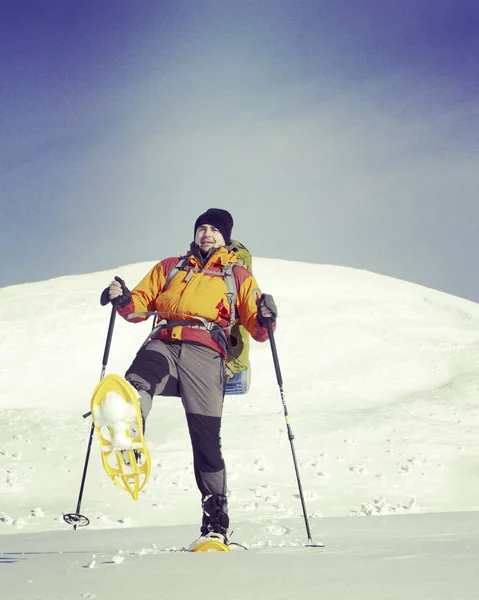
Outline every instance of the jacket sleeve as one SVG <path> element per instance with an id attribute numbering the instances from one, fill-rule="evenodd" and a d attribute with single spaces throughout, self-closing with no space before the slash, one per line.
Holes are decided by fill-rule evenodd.
<path id="1" fill-rule="evenodd" d="M 156 298 L 163 288 L 165 281 L 162 262 L 155 265 L 145 276 L 135 288 L 131 292 L 131 300 L 129 304 L 122 308 L 118 307 L 118 313 L 130 322 L 136 323 L 145 320 L 149 316 L 141 316 L 130 319 L 127 317 L 133 313 L 154 311 Z"/>
<path id="2" fill-rule="evenodd" d="M 256 341 L 263 342 L 269 338 L 267 327 L 259 324 L 257 319 L 258 313 L 257 301 L 261 297 L 262 293 L 254 276 L 245 270 L 247 275 L 240 284 L 238 288 L 238 293 L 236 305 L 240 316 L 241 323 Z M 276 327 L 276 323 L 273 323 L 273 332 Z"/>

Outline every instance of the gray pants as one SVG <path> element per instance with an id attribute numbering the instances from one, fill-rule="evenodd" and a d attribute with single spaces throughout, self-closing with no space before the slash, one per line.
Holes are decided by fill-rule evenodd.
<path id="1" fill-rule="evenodd" d="M 225 384 L 224 359 L 219 353 L 205 346 L 188 342 L 168 343 L 157 340 L 151 340 L 139 350 L 125 377 L 140 393 L 140 404 L 144 421 L 148 417 L 152 404 L 152 397 L 156 395 L 181 397 L 185 412 L 192 445 L 195 475 L 198 487 L 203 497 L 213 494 L 226 495 L 226 472 L 221 450 L 221 442 L 220 433 Z"/>

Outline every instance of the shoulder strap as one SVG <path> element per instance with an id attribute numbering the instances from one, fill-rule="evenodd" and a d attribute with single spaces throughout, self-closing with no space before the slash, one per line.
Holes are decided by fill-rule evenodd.
<path id="1" fill-rule="evenodd" d="M 242 265 L 238 262 L 236 263 L 228 263 L 222 270 L 223 277 L 227 288 L 227 295 L 230 306 L 230 319 L 228 327 L 231 330 L 236 320 L 235 307 L 238 292 L 235 278 L 233 269 L 235 265 Z"/>
<path id="2" fill-rule="evenodd" d="M 174 276 L 181 270 L 185 270 L 185 267 L 188 261 L 188 256 L 187 255 L 180 257 L 176 265 L 172 268 L 168 274 L 166 279 L 165 284 L 162 289 L 162 293 L 166 290 Z"/>
<path id="3" fill-rule="evenodd" d="M 174 276 L 181 270 L 185 270 L 185 267 L 188 261 L 188 255 L 183 255 L 185 256 L 180 257 L 178 261 L 174 267 L 170 270 L 168 274 L 164 285 L 162 289 L 162 293 L 166 290 Z M 154 317 L 152 327 L 152 331 L 154 331 L 158 324 L 159 320 L 157 313 Z"/>

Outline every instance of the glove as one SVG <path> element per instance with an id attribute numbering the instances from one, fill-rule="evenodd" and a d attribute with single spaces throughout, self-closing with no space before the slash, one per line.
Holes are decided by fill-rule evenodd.
<path id="1" fill-rule="evenodd" d="M 104 306 L 110 302 L 114 305 L 117 305 L 123 308 L 128 305 L 131 300 L 131 294 L 124 281 L 116 275 L 115 278 L 108 287 L 103 290 L 100 301 L 101 305 Z"/>
<path id="2" fill-rule="evenodd" d="M 266 326 L 268 319 L 273 323 L 275 322 L 278 314 L 278 310 L 272 295 L 268 294 L 262 294 L 262 296 L 258 299 L 257 303 L 258 309 L 258 313 L 257 317 L 258 323 L 262 326 Z M 263 314 L 268 313 L 270 314 Z"/>

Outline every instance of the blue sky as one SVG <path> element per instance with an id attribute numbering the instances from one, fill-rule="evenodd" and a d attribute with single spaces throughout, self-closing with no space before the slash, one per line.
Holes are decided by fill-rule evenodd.
<path id="1" fill-rule="evenodd" d="M 0 249 L 2 256 L 0 286 L 101 270 L 182 253 L 192 240 L 195 217 L 211 206 L 229 209 L 235 218 L 234 234 L 258 256 L 350 266 L 386 274 L 479 301 L 479 280 L 476 276 L 477 234 L 479 227 L 479 78 L 477 69 L 479 12 L 476 1 L 410 0 L 394 1 L 257 0 L 69 1 L 4 0 L 0 8 L 0 139 Z"/>

